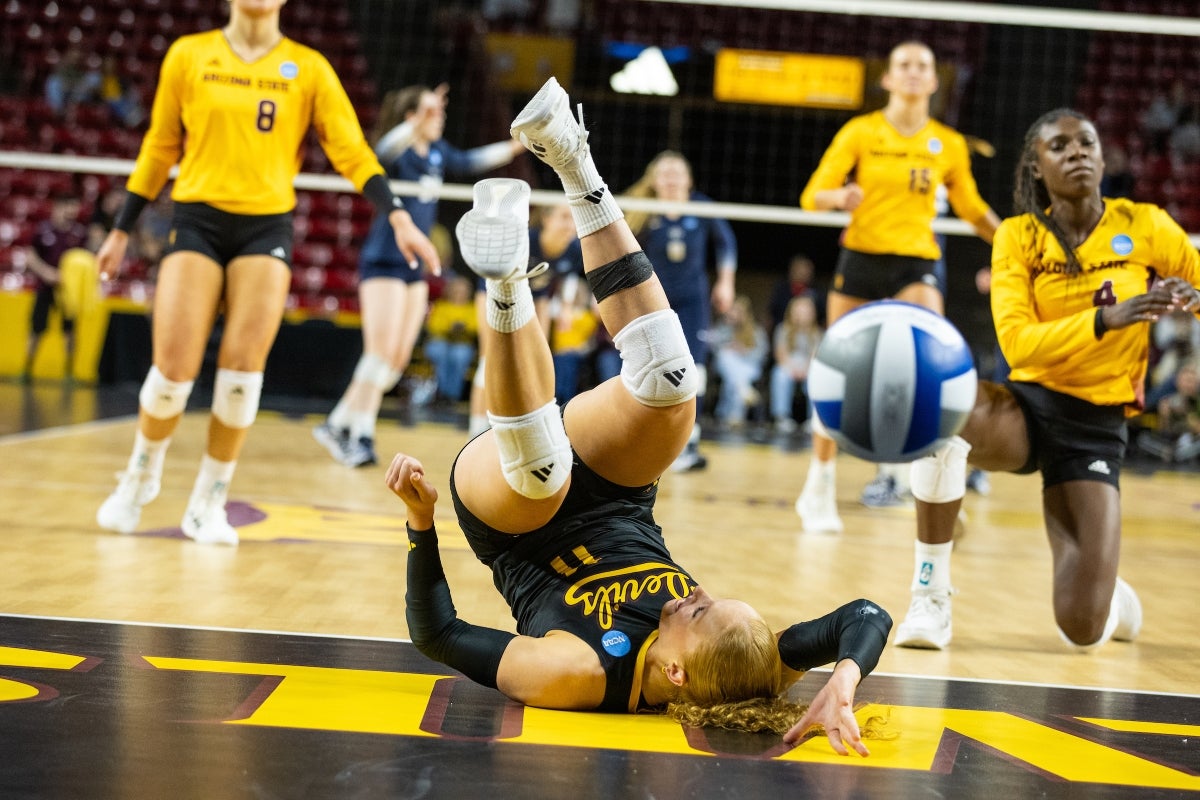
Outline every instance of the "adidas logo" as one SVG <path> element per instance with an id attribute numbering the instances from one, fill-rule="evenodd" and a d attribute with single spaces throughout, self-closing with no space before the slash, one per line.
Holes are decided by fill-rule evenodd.
<path id="1" fill-rule="evenodd" d="M 512 302 L 508 302 L 493 298 L 493 302 L 497 308 L 503 311 L 506 311 L 512 308 L 516 304 Z"/>
<path id="2" fill-rule="evenodd" d="M 1087 466 L 1089 471 L 1106 475 L 1111 475 L 1111 469 L 1105 460 L 1097 459 Z"/>
<path id="3" fill-rule="evenodd" d="M 680 386 L 686 374 L 687 369 L 679 369 L 663 373 L 663 377 L 674 386 L 676 387 Z"/>
<path id="4" fill-rule="evenodd" d="M 544 483 L 549 479 L 553 472 L 554 464 L 551 464 L 547 466 L 533 469 L 530 471 L 532 475 Z"/>
<path id="5" fill-rule="evenodd" d="M 615 92 L 666 96 L 678 95 L 679 87 L 662 51 L 657 47 L 648 47 L 610 78 L 610 86 Z"/>
<path id="6" fill-rule="evenodd" d="M 605 190 L 603 186 L 590 192 L 583 197 L 593 204 L 601 204 Z"/>

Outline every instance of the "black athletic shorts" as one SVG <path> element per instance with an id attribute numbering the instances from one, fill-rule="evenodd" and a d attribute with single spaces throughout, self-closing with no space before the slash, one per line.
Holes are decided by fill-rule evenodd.
<path id="1" fill-rule="evenodd" d="M 940 284 L 935 273 L 936 261 L 917 257 L 887 254 L 870 254 L 843 248 L 838 259 L 832 289 L 848 296 L 871 301 L 893 298 L 909 285 L 916 283 L 923 283 L 940 290 Z"/>
<path id="2" fill-rule="evenodd" d="M 70 334 L 74 327 L 74 320 L 67 316 L 62 306 L 58 303 L 55 288 L 44 285 L 39 285 L 36 291 L 31 321 L 31 329 L 33 334 L 38 335 L 43 334 L 48 328 L 50 310 L 57 305 L 62 312 L 61 329 L 64 334 Z"/>
<path id="3" fill-rule="evenodd" d="M 657 529 L 653 517 L 653 507 L 657 493 L 658 482 L 640 487 L 623 487 L 608 481 L 594 472 L 572 451 L 573 461 L 570 487 L 561 507 L 546 525 L 527 533 L 516 535 L 499 531 L 489 526 L 472 513 L 461 500 L 451 471 L 450 489 L 454 507 L 460 526 L 473 551 L 481 562 L 490 567 L 502 556 L 516 548 L 522 559 L 535 561 L 562 551 L 565 543 L 584 543 L 598 528 L 609 529 L 617 526 L 622 518 L 635 527 Z"/>
<path id="4" fill-rule="evenodd" d="M 1124 406 L 1102 406 L 1031 383 L 1010 381 L 1005 384 L 1017 400 L 1024 414 L 1030 438 L 1030 459 L 1018 472 L 1024 474 L 1041 471 L 1044 488 L 1075 480 L 1092 480 L 1107 483 L 1119 488 L 1120 469 L 1126 450 L 1128 432 Z"/>
<path id="5" fill-rule="evenodd" d="M 225 212 L 203 203 L 175 203 L 172 224 L 163 255 L 183 251 L 199 252 L 225 267 L 238 256 L 265 255 L 275 257 L 291 267 L 294 237 L 292 213 L 261 215 L 244 215 Z"/>

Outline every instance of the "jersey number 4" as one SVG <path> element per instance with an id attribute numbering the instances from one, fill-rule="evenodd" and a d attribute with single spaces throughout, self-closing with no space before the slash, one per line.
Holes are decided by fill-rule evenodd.
<path id="1" fill-rule="evenodd" d="M 1106 280 L 1099 289 L 1096 290 L 1093 295 L 1093 305 L 1097 307 L 1104 306 L 1115 305 L 1118 301 L 1113 289 L 1112 281 Z"/>

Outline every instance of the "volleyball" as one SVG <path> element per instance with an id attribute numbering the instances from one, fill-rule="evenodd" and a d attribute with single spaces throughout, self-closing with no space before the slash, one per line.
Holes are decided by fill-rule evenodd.
<path id="1" fill-rule="evenodd" d="M 948 320 L 921 306 L 890 300 L 871 303 L 855 309 L 830 326 L 815 355 L 809 371 L 808 388 L 815 412 L 828 434 L 850 454 L 870 461 L 889 463 L 908 462 L 928 454 L 962 429 L 974 404 L 978 381 L 969 347 L 959 331 Z"/>

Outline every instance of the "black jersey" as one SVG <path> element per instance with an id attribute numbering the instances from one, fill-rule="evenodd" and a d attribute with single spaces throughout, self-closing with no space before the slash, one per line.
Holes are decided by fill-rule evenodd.
<path id="1" fill-rule="evenodd" d="M 451 480 L 451 492 L 461 527 L 480 560 L 491 566 L 495 585 L 509 604 L 521 635 L 539 637 L 555 630 L 568 632 L 587 642 L 597 654 L 607 677 L 605 697 L 598 710 L 616 712 L 636 711 L 640 698 L 640 677 L 647 647 L 656 639 L 661 612 L 665 602 L 690 595 L 697 582 L 672 560 L 652 512 L 658 483 L 636 488 L 618 486 L 597 475 L 575 455 L 570 489 L 559 512 L 543 527 L 522 535 L 505 534 L 488 527 L 464 507 Z"/>

